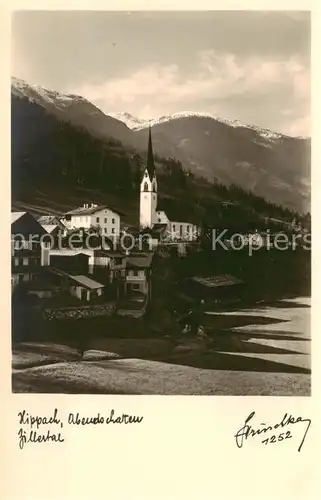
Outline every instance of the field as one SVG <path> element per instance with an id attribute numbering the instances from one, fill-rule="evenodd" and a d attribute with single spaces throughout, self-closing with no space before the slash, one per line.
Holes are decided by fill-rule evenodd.
<path id="1" fill-rule="evenodd" d="M 310 309 L 308 300 L 298 299 L 291 302 L 281 302 L 277 308 L 266 308 L 217 314 L 221 328 L 211 331 L 207 339 L 199 339 L 191 337 L 134 338 L 92 337 L 83 356 L 73 347 L 46 342 L 19 343 L 13 347 L 13 392 L 106 394 L 249 395 L 306 396 L 310 394 Z M 215 321 L 212 314 L 208 314 L 208 322 Z"/>

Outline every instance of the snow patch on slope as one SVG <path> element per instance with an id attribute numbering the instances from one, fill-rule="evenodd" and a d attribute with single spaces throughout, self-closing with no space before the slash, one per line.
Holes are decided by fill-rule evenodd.
<path id="1" fill-rule="evenodd" d="M 89 102 L 81 96 L 65 93 L 61 93 L 55 90 L 51 89 L 45 88 L 39 85 L 33 85 L 29 84 L 23 80 L 13 77 L 11 79 L 11 88 L 12 94 L 18 97 L 23 98 L 28 98 L 32 102 L 42 105 L 47 103 L 61 107 L 65 107 L 69 105 L 76 101 Z"/>
<path id="2" fill-rule="evenodd" d="M 251 129 L 265 139 L 270 140 L 276 140 L 287 137 L 286 135 L 263 128 L 252 125 L 245 124 L 237 120 L 228 120 L 205 112 L 183 111 L 157 118 L 143 119 L 138 118 L 126 112 L 110 113 L 109 115 L 125 123 L 131 130 L 140 130 L 148 127 L 183 118 L 191 118 L 195 117 L 204 118 L 208 118 L 226 124 L 235 128 L 242 128 Z"/>

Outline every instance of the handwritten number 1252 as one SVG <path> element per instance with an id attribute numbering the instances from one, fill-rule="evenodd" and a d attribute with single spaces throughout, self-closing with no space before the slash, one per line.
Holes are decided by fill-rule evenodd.
<path id="1" fill-rule="evenodd" d="M 284 433 L 282 433 L 277 436 L 274 435 L 262 441 L 263 444 L 274 443 L 278 441 L 283 441 L 281 440 L 292 438 L 291 432 L 289 431 L 287 431 L 284 437 Z"/>

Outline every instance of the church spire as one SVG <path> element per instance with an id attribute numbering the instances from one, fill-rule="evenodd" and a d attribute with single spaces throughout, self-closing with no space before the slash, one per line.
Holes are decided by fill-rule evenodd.
<path id="1" fill-rule="evenodd" d="M 151 128 L 149 125 L 149 134 L 148 143 L 147 162 L 147 169 L 149 176 L 150 180 L 152 180 L 155 174 L 155 169 L 153 152 L 151 134 Z"/>

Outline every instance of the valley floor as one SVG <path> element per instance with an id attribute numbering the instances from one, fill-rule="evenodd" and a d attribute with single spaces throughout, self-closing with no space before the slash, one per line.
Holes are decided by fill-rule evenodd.
<path id="1" fill-rule="evenodd" d="M 14 392 L 89 394 L 153 394 L 176 395 L 258 395 L 289 396 L 310 396 L 311 385 L 310 298 L 298 298 L 293 300 L 281 301 L 271 307 L 266 307 L 221 313 L 207 312 L 206 328 L 209 334 L 207 340 L 183 337 L 171 338 L 92 338 L 86 352 L 81 357 L 76 349 L 68 346 L 50 343 L 18 343 L 13 348 L 12 388 Z"/>

